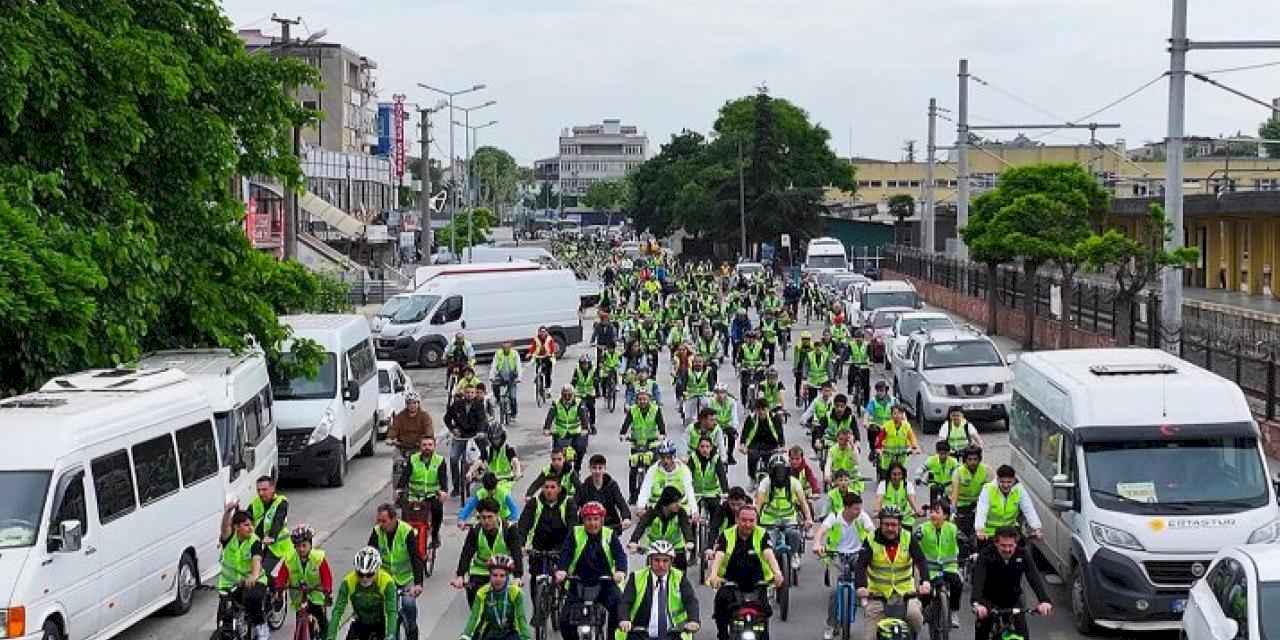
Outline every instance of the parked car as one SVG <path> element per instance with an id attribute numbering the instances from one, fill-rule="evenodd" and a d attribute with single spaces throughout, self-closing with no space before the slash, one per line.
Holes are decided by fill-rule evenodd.
<path id="1" fill-rule="evenodd" d="M 886 343 L 893 333 L 893 328 L 899 316 L 916 310 L 910 307 L 881 307 L 871 311 L 866 317 L 865 327 L 870 328 L 872 332 L 869 353 L 872 362 L 881 363 L 887 363 L 887 354 Z"/>
<path id="2" fill-rule="evenodd" d="M 952 319 L 944 313 L 936 312 L 916 312 L 899 314 L 893 326 L 892 332 L 886 340 L 885 350 L 886 354 L 885 362 L 887 368 L 891 369 L 905 361 L 907 342 L 910 335 L 920 330 L 945 329 L 955 329 L 956 325 Z"/>
<path id="3" fill-rule="evenodd" d="M 406 395 L 415 391 L 414 383 L 396 361 L 380 360 L 377 362 L 378 374 L 378 386 L 379 390 L 377 416 L 377 434 L 379 438 L 385 437 L 391 423 L 395 416 L 404 409 Z"/>
<path id="4" fill-rule="evenodd" d="M 1219 552 L 1203 577 L 1192 586 L 1182 618 L 1185 637 L 1189 640 L 1233 640 L 1237 638 L 1280 638 L 1280 549 L 1271 543 L 1233 546 Z"/>
<path id="5" fill-rule="evenodd" d="M 940 329 L 914 333 L 909 338 L 905 363 L 894 369 L 894 384 L 899 400 L 910 409 L 924 433 L 935 434 L 946 417 L 951 406 L 960 406 L 971 421 L 1006 419 L 1011 396 L 1013 376 L 1005 360 L 989 337 L 968 329 Z"/>

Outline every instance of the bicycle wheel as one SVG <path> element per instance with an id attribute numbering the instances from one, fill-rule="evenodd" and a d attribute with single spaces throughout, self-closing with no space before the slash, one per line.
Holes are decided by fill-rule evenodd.
<path id="1" fill-rule="evenodd" d="M 790 589 L 789 578 L 792 572 L 790 554 L 783 554 L 779 559 L 779 568 L 784 577 L 783 584 L 776 592 L 776 597 L 779 608 L 779 613 L 781 621 L 787 621 L 789 616 L 789 595 Z"/>
<path id="2" fill-rule="evenodd" d="M 269 628 L 273 631 L 281 629 L 284 625 L 287 619 L 289 595 L 287 590 L 283 591 L 274 591 L 268 603 L 268 610 L 267 621 Z"/>
<path id="3" fill-rule="evenodd" d="M 936 640 L 949 640 L 949 636 L 951 628 L 950 620 L 949 599 L 948 588 L 944 587 L 939 590 L 933 599 L 935 606 L 935 623 L 932 627 L 932 637 Z"/>
<path id="4" fill-rule="evenodd" d="M 545 583 L 538 584 L 536 603 L 533 616 L 533 624 L 535 635 L 535 640 L 547 640 L 548 612 L 550 605 L 548 601 L 552 596 L 545 587 Z"/>
<path id="5" fill-rule="evenodd" d="M 538 407 L 542 407 L 544 405 L 546 398 L 546 388 L 545 381 L 540 371 L 535 373 L 536 383 L 536 403 Z"/>
<path id="6" fill-rule="evenodd" d="M 800 570 L 793 559 L 790 563 L 791 567 L 791 574 L 789 577 L 789 582 L 791 586 L 798 587 L 800 583 L 799 578 Z"/>

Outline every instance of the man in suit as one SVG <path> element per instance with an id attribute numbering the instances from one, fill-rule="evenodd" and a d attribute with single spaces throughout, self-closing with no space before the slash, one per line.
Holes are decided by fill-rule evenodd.
<path id="1" fill-rule="evenodd" d="M 648 555 L 648 567 L 630 575 L 618 607 L 619 630 L 614 640 L 625 640 L 629 638 L 656 640 L 667 640 L 671 633 L 682 632 L 685 638 L 699 630 L 699 607 L 696 593 L 686 576 L 672 565 L 675 549 L 668 541 L 660 540 L 652 542 Z"/>

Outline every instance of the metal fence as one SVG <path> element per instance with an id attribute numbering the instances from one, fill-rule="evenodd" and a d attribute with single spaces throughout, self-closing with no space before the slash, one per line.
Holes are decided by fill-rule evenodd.
<path id="1" fill-rule="evenodd" d="M 1130 344 L 1161 348 L 1160 299 L 1154 292 L 1143 291 L 1133 300 L 1128 324 L 1117 328 L 1117 311 L 1122 303 L 1117 288 L 1095 280 L 1076 280 L 1068 291 L 1062 291 L 1060 279 L 1040 274 L 1028 275 L 1015 266 L 1003 265 L 998 269 L 994 284 L 985 265 L 927 253 L 911 247 L 894 246 L 887 249 L 883 263 L 885 268 L 983 300 L 994 293 L 999 307 L 1022 311 L 1026 294 L 1026 278 L 1032 277 L 1035 316 L 1065 323 L 1075 329 L 1117 339 L 1117 331 L 1127 331 Z M 1256 413 L 1270 420 L 1276 419 L 1280 397 L 1277 388 L 1277 360 L 1280 355 L 1280 341 L 1274 333 L 1223 314 L 1210 315 L 1184 308 L 1179 354 L 1184 359 L 1233 381 L 1241 388 Z M 1055 313 L 1054 296 L 1062 308 Z"/>

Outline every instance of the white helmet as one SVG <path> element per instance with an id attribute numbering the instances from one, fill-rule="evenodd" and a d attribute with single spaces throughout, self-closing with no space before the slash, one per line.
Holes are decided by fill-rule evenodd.
<path id="1" fill-rule="evenodd" d="M 647 557 L 651 559 L 656 556 L 665 556 L 669 559 L 674 558 L 675 554 L 674 546 L 669 541 L 663 540 L 658 540 L 651 543 L 648 552 Z"/>
<path id="2" fill-rule="evenodd" d="M 381 568 L 382 560 L 379 552 L 375 547 L 366 546 L 358 551 L 354 558 L 354 568 L 356 572 L 367 576 L 375 573 Z"/>

